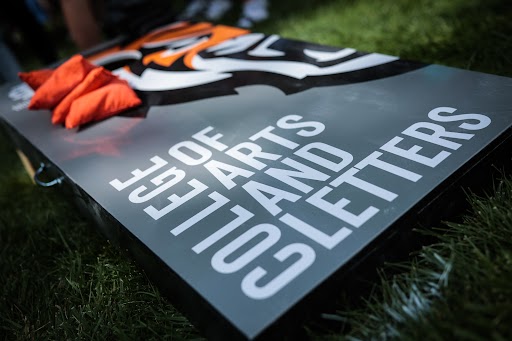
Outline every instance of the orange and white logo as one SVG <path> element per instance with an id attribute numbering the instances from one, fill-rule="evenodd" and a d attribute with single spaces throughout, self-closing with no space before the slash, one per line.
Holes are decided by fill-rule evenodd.
<path id="1" fill-rule="evenodd" d="M 302 42 L 283 39 L 276 35 L 267 36 L 260 33 L 252 33 L 243 29 L 207 23 L 190 23 L 182 22 L 158 29 L 123 47 L 117 47 L 90 58 L 94 63 L 105 66 L 124 79 L 138 92 L 148 105 L 164 105 L 236 93 L 235 88 L 246 85 L 264 84 L 277 87 L 287 94 L 305 90 L 314 87 L 354 83 L 387 77 L 419 68 L 418 64 L 409 65 L 396 57 L 375 53 L 365 54 L 349 48 L 339 49 Z"/>

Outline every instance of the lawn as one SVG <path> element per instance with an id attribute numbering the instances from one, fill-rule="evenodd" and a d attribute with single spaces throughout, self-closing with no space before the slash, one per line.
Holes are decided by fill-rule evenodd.
<path id="1" fill-rule="evenodd" d="M 105 239 L 57 190 L 34 186 L 2 130 L 0 139 L 0 339 L 85 339 L 89 340 L 120 339 L 198 339 L 204 337 L 159 292 L 129 258 Z M 512 340 L 512 173 L 506 168 L 494 179 L 494 187 L 485 194 L 468 194 L 458 200 L 469 202 L 469 208 L 462 218 L 458 213 L 448 222 L 422 229 L 417 233 L 430 233 L 434 241 L 398 264 L 383 264 L 380 270 L 381 278 L 370 291 L 358 300 L 347 301 L 344 289 L 340 288 L 336 311 L 302 327 L 304 334 L 314 339 L 344 340 L 365 339 L 432 339 Z M 255 26 L 254 31 L 323 44 L 394 55 L 409 59 L 512 77 L 512 2 L 503 0 L 402 0 L 388 1 L 366 0 L 286 0 L 271 2 L 271 20 Z M 236 17 L 233 13 L 223 23 L 234 24 Z"/>

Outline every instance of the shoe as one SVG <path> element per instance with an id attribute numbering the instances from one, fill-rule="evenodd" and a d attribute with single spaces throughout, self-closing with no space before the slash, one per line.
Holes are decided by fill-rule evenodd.
<path id="1" fill-rule="evenodd" d="M 223 17 L 225 13 L 231 9 L 232 5 L 231 1 L 229 0 L 213 0 L 212 2 L 211 0 L 205 14 L 206 19 L 213 21 L 215 21 L 219 20 Z"/>
<path id="2" fill-rule="evenodd" d="M 242 15 L 237 24 L 237 26 L 244 28 L 251 28 L 254 24 L 265 20 L 269 17 L 267 0 L 249 0 L 244 2 L 243 7 Z"/>
<path id="3" fill-rule="evenodd" d="M 254 24 L 251 20 L 245 17 L 240 17 L 238 21 L 236 26 L 241 27 L 239 28 L 244 28 L 249 29 L 247 28 L 252 28 Z"/>
<path id="4" fill-rule="evenodd" d="M 208 1 L 204 0 L 193 0 L 189 2 L 189 3 L 183 11 L 178 15 L 178 19 L 183 20 L 189 20 L 194 18 L 200 15 L 203 11 L 207 9 L 208 3 Z"/>

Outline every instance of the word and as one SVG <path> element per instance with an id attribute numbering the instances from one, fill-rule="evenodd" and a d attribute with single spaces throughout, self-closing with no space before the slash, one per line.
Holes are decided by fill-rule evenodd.
<path id="1" fill-rule="evenodd" d="M 386 153 L 407 161 L 430 169 L 435 168 L 461 147 L 466 142 L 475 136 L 474 132 L 485 128 L 491 124 L 491 118 L 482 114 L 455 114 L 456 108 L 438 107 L 428 112 L 429 121 L 414 123 L 354 165 L 354 157 L 350 152 L 320 141 L 316 138 L 327 128 L 322 122 L 307 121 L 300 115 L 288 115 L 281 118 L 275 124 L 259 130 L 243 142 L 231 147 L 225 144 L 223 135 L 210 126 L 192 135 L 190 139 L 171 146 L 166 157 L 156 155 L 150 158 L 150 167 L 132 170 L 131 177 L 123 181 L 114 178 L 109 184 L 119 192 L 131 188 L 127 198 L 132 204 L 142 205 L 144 212 L 155 220 L 162 219 L 184 204 L 194 204 L 195 200 L 207 196 L 212 204 L 197 210 L 194 215 L 169 231 L 175 238 L 221 209 L 224 216 L 235 216 L 232 220 L 192 247 L 192 251 L 198 256 L 242 225 L 247 226 L 255 215 L 239 199 L 231 206 L 230 191 L 241 188 L 247 195 L 247 200 L 253 200 L 280 223 L 264 223 L 253 225 L 214 253 L 210 261 L 213 269 L 222 274 L 232 274 L 247 269 L 253 262 L 258 264 L 248 272 L 241 282 L 241 290 L 247 297 L 258 300 L 271 298 L 314 264 L 316 257 L 315 246 L 331 250 L 338 246 L 357 229 L 362 227 L 388 205 L 400 196 L 395 190 L 386 186 L 378 176 L 369 181 L 364 175 L 367 170 L 378 171 L 400 178 L 409 183 L 418 183 L 424 175 L 385 160 Z M 280 239 L 284 228 L 289 228 L 306 237 L 311 243 L 291 242 L 278 250 L 271 256 L 280 263 L 293 256 L 294 262 L 278 274 L 270 274 L 264 263 L 259 265 L 258 258 L 272 249 Z M 313 221 L 305 222 L 287 208 L 301 199 L 316 211 L 310 217 L 326 214 L 334 217 L 340 222 L 335 233 L 328 233 Z M 344 196 L 333 201 L 333 194 L 339 195 L 341 186 L 351 186 L 351 193 L 360 191 L 375 198 L 382 206 L 357 203 L 365 207 L 354 212 L 351 208 L 354 198 Z M 210 186 L 194 177 L 188 179 L 186 171 L 169 162 L 169 158 L 190 168 L 200 167 L 224 188 L 226 192 L 209 191 Z M 279 132 L 293 130 L 300 140 L 312 141 L 302 145 Z M 221 162 L 214 157 L 215 153 L 223 153 L 233 159 L 232 163 Z M 184 193 L 173 191 L 179 183 L 189 185 L 189 190 Z M 150 176 L 154 188 L 135 184 Z M 457 131 L 448 131 L 442 123 L 459 123 Z M 169 204 L 157 208 L 155 202 L 161 203 L 161 196 L 165 196 Z M 256 240 L 256 244 L 240 255 L 238 251 Z M 272 184 L 261 182 L 262 174 L 273 179 Z M 435 154 L 421 152 L 433 146 L 438 149 Z M 276 188 L 276 180 L 283 185 Z M 228 261 L 236 253 L 236 259 Z M 259 173 L 258 181 L 253 178 Z"/>

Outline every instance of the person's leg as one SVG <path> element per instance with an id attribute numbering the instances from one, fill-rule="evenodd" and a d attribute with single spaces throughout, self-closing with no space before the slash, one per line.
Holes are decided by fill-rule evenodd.
<path id="1" fill-rule="evenodd" d="M 60 2 L 67 26 L 70 34 L 73 40 L 80 50 L 84 50 L 92 47 L 98 44 L 102 41 L 102 35 L 100 27 L 93 14 L 89 1 L 83 0 L 61 0 Z"/>
<path id="2" fill-rule="evenodd" d="M 252 27 L 256 23 L 266 20 L 269 17 L 267 0 L 248 0 L 244 1 L 242 14 L 237 24 L 239 27 L 248 28 Z"/>
<path id="3" fill-rule="evenodd" d="M 212 0 L 210 3 L 206 12 L 206 19 L 214 21 L 220 20 L 226 13 L 226 12 L 230 10 L 232 6 L 232 4 L 231 0 Z"/>
<path id="4" fill-rule="evenodd" d="M 17 61 L 15 56 L 13 55 L 8 46 L 4 43 L 2 39 L 0 39 L 0 83 L 19 80 L 17 75 L 21 70 L 21 68 Z"/>
<path id="5" fill-rule="evenodd" d="M 190 20 L 195 18 L 198 16 L 207 9 L 208 5 L 208 1 L 206 0 L 191 0 L 182 12 L 178 15 L 178 19 L 183 20 Z"/>

